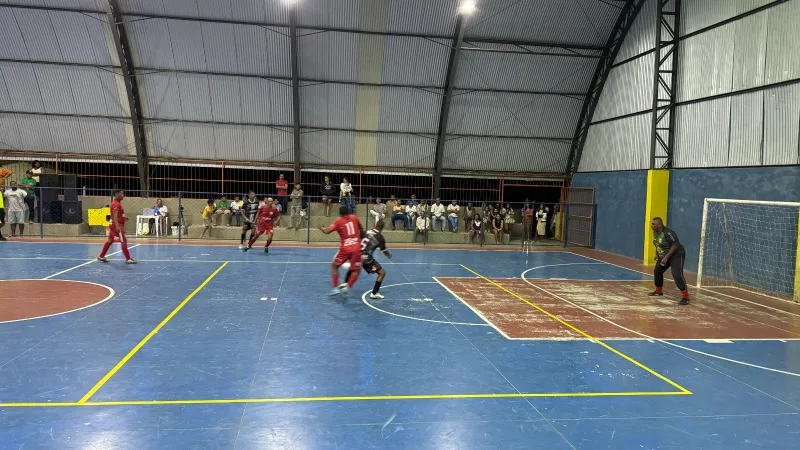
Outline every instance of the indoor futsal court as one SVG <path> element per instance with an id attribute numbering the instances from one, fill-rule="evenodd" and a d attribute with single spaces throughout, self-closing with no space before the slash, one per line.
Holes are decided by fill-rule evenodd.
<path id="1" fill-rule="evenodd" d="M 561 448 L 727 448 L 744 441 L 756 448 L 793 448 L 800 403 L 800 305 L 723 289 L 697 291 L 690 310 L 678 305 L 679 292 L 672 289 L 655 301 L 646 296 L 653 279 L 629 260 L 590 250 L 540 252 L 395 249 L 393 260 L 380 259 L 388 273 L 382 289 L 385 300 L 368 299 L 372 281 L 364 273 L 347 300 L 327 297 L 329 263 L 335 248 L 275 247 L 269 255 L 242 253 L 233 246 L 132 245 L 131 252 L 140 264 L 129 267 L 115 254 L 106 265 L 93 259 L 100 246 L 87 243 L 16 243 L 3 248 L 24 251 L 25 257 L 2 257 L 0 289 L 20 303 L 3 302 L 0 351 L 1 447 L 6 448 Z"/>

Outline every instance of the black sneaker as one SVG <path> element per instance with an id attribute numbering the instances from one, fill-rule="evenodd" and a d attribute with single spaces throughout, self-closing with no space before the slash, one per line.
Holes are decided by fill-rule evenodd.
<path id="1" fill-rule="evenodd" d="M 264 248 L 264 253 L 267 254 L 269 253 L 269 251 L 267 247 Z"/>
<path id="2" fill-rule="evenodd" d="M 680 305 L 688 305 L 690 304 L 689 299 L 685 298 L 682 298 L 680 302 Z"/>
<path id="3" fill-rule="evenodd" d="M 245 247 L 241 250 L 244 252 L 246 252 L 251 248 L 249 247 Z"/>
<path id="4" fill-rule="evenodd" d="M 652 296 L 663 296 L 663 292 L 660 293 L 656 291 L 655 291 L 648 293 L 648 296 L 654 297 Z"/>
<path id="5" fill-rule="evenodd" d="M 4 237 L 0 236 L 0 241 L 7 241 L 8 239 Z"/>

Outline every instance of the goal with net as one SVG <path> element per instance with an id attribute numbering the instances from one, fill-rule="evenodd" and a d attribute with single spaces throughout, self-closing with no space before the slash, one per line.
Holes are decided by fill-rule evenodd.
<path id="1" fill-rule="evenodd" d="M 798 240 L 800 223 L 800 203 L 720 199 L 708 198 L 704 203 L 697 281 L 697 287 L 727 287 L 741 289 L 773 297 L 800 302 L 800 244 Z"/>

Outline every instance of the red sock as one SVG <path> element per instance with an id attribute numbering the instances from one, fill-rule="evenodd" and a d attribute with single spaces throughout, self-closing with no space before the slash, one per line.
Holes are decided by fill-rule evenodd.
<path id="1" fill-rule="evenodd" d="M 130 255 L 129 251 L 125 242 L 121 242 L 121 246 L 122 252 L 126 259 L 126 261 L 132 259 Z"/>
<path id="2" fill-rule="evenodd" d="M 355 270 L 357 271 L 350 271 L 350 273 L 347 281 L 348 287 L 352 287 L 355 283 L 358 277 L 360 270 Z"/>
<path id="3" fill-rule="evenodd" d="M 106 254 L 112 244 L 111 242 L 106 241 L 104 244 L 104 245 L 99 256 L 101 258 L 105 257 Z"/>
<path id="4" fill-rule="evenodd" d="M 655 292 L 660 294 L 664 292 L 662 292 L 662 287 L 657 287 L 659 286 L 655 287 Z"/>
<path id="5" fill-rule="evenodd" d="M 688 299 L 689 297 L 688 289 L 686 289 L 682 291 L 681 290 L 682 296 L 684 299 Z"/>
<path id="6" fill-rule="evenodd" d="M 258 236 L 252 236 L 249 241 L 248 244 L 247 248 L 251 248 L 255 241 L 256 241 L 257 237 Z"/>
<path id="7" fill-rule="evenodd" d="M 265 248 L 267 248 L 271 245 L 272 241 L 272 236 L 270 236 L 266 243 Z"/>
<path id="8" fill-rule="evenodd" d="M 332 275 L 332 279 L 333 285 L 334 287 L 338 287 L 339 283 L 339 277 L 338 270 L 337 268 L 337 272 L 333 274 Z"/>

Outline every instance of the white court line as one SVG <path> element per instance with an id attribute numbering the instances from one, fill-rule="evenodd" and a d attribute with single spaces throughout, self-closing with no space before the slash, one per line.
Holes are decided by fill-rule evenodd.
<path id="1" fill-rule="evenodd" d="M 472 306 L 455 293 L 450 289 L 436 277 L 432 277 L 436 282 L 467 307 L 482 320 L 487 324 L 493 328 L 501 335 L 507 339 L 511 339 L 508 335 L 504 333 L 501 329 L 494 324 L 479 311 Z"/>
<path id="2" fill-rule="evenodd" d="M 758 292 L 749 291 L 745 289 L 741 288 L 737 286 L 708 286 L 708 289 L 712 290 L 715 289 L 733 289 L 748 293 L 757 295 L 778 300 L 789 303 L 793 303 L 795 304 L 798 302 L 788 300 L 784 298 L 777 297 Z"/>
<path id="3" fill-rule="evenodd" d="M 234 263 L 275 264 L 330 264 L 330 261 L 269 261 L 247 260 L 224 260 L 178 259 L 139 259 L 138 262 L 171 262 L 180 263 L 184 262 L 189 263 L 221 263 L 225 262 Z M 95 262 L 96 258 L 89 259 L 87 258 L 60 258 L 38 257 L 0 257 L 0 260 L 61 260 L 76 261 Z M 460 266 L 460 264 L 452 263 L 405 262 L 392 263 L 398 265 L 417 265 L 440 266 Z M 107 256 L 111 256 L 121 252 L 120 251 L 111 253 Z M 137 244 L 128 248 L 130 249 L 142 245 Z"/>
<path id="4" fill-rule="evenodd" d="M 41 279 L 45 280 L 50 279 L 54 277 L 84 266 L 88 265 L 97 261 L 96 257 L 95 259 L 90 260 L 83 263 L 67 269 L 56 273 Z M 121 253 L 121 250 L 114 252 L 107 255 L 108 256 L 112 256 L 116 254 Z M 138 244 L 129 247 L 129 250 L 140 245 Z"/>
<path id="5" fill-rule="evenodd" d="M 39 316 L 5 321 L 0 321 L 0 324 L 5 323 L 9 323 L 25 321 L 55 316 L 70 313 L 92 307 L 103 303 L 112 298 L 115 294 L 115 290 L 108 286 L 92 282 L 69 280 L 52 280 L 55 281 L 67 281 L 75 283 L 80 283 L 89 284 L 106 288 L 109 292 L 109 295 L 105 298 L 95 303 L 78 308 L 62 312 Z M 41 281 L 41 279 L 15 279 L 13 280 L 2 280 L 5 281 Z"/>
<path id="6" fill-rule="evenodd" d="M 398 314 L 381 309 L 373 305 L 367 301 L 366 296 L 373 291 L 368 289 L 361 297 L 364 304 L 373 309 L 382 313 L 401 318 L 420 321 L 444 324 L 453 325 L 480 326 L 488 326 L 487 324 L 477 323 L 469 323 L 444 321 L 420 318 Z M 398 286 L 418 284 L 436 284 L 436 282 L 408 282 L 406 283 L 401 283 L 383 286 L 384 290 L 386 288 Z"/>
<path id="7" fill-rule="evenodd" d="M 650 340 L 706 356 L 750 367 L 792 376 L 800 377 L 800 373 L 795 373 L 753 364 L 716 355 L 704 352 L 653 337 L 637 331 L 628 328 L 610 320 L 588 309 L 574 303 L 543 288 L 532 283 L 523 277 L 522 279 L 531 286 L 549 295 L 586 312 L 621 329 Z"/>
<path id="8" fill-rule="evenodd" d="M 708 288 L 703 287 L 697 288 L 695 288 L 723 296 L 768 309 L 793 316 L 800 317 L 800 314 L 794 313 L 747 300 L 727 294 L 721 293 Z M 601 262 L 634 272 L 646 275 L 652 275 L 647 273 L 615 264 L 606 262 L 601 260 L 576 253 L 572 252 L 565 252 L 588 259 Z M 673 281 L 675 280 L 665 277 L 665 280 Z M 792 302 L 786 301 L 788 304 L 795 304 Z"/>

